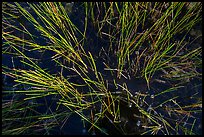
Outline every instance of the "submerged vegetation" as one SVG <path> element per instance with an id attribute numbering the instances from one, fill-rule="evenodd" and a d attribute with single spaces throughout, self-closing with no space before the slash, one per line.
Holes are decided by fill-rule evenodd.
<path id="1" fill-rule="evenodd" d="M 202 134 L 201 122 L 202 118 L 202 96 L 201 92 L 202 86 L 202 35 L 201 31 L 202 17 L 202 4 L 198 2 L 90 2 L 75 3 L 55 2 L 30 3 L 12 3 L 2 2 L 2 77 L 3 81 L 2 112 L 2 134 L 65 134 L 62 130 L 70 120 L 72 115 L 78 114 L 88 134 L 137 134 L 144 135 L 148 134 L 161 135 Z"/>

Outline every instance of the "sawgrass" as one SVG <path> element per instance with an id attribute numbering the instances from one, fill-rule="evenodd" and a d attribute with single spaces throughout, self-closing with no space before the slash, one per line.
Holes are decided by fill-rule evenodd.
<path id="1" fill-rule="evenodd" d="M 50 134 L 49 131 L 67 118 L 66 116 L 75 113 L 91 125 L 88 131 L 97 130 L 104 134 L 109 134 L 103 128 L 99 126 L 100 120 L 106 117 L 117 128 L 121 121 L 120 113 L 123 111 L 118 102 L 122 101 L 127 103 L 128 108 L 136 107 L 141 114 L 140 118 L 145 118 L 150 121 L 141 126 L 146 130 L 139 134 L 195 134 L 194 131 L 196 117 L 191 124 L 190 129 L 182 125 L 186 116 L 191 116 L 191 113 L 200 113 L 202 100 L 190 105 L 183 105 L 175 101 L 179 96 L 177 95 L 166 97 L 164 101 L 160 101 L 155 107 L 151 105 L 148 98 L 158 99 L 170 93 L 175 93 L 193 78 L 201 79 L 202 72 L 196 70 L 202 68 L 201 47 L 189 48 L 199 36 L 189 43 L 186 39 L 194 26 L 201 22 L 201 3 L 194 4 L 182 2 L 161 3 L 141 2 L 125 2 L 121 3 L 115 2 L 106 3 L 92 2 L 88 3 L 86 2 L 80 3 L 81 10 L 84 14 L 81 19 L 83 27 L 79 27 L 73 22 L 68 9 L 60 2 L 27 3 L 27 8 L 23 7 L 20 2 L 13 3 L 3 3 L 2 16 L 2 37 L 3 39 L 2 54 L 12 56 L 12 59 L 19 59 L 23 67 L 16 67 L 16 62 L 12 60 L 12 68 L 3 65 L 3 75 L 9 77 L 14 78 L 16 90 L 7 90 L 2 92 L 5 94 L 11 94 L 16 100 L 11 104 L 12 100 L 3 104 L 3 134 L 28 134 L 33 127 L 38 127 L 38 130 L 45 130 L 45 134 Z M 97 37 L 106 41 L 108 46 L 104 45 L 99 49 L 108 56 L 115 57 L 115 60 L 104 58 L 103 62 L 104 66 L 103 70 L 110 72 L 114 86 L 119 89 L 113 92 L 108 88 L 110 83 L 104 76 L 104 72 L 100 72 L 98 58 L 100 58 L 100 54 L 86 49 L 86 45 L 89 41 L 88 34 L 90 24 L 92 24 L 97 33 Z M 151 84 L 159 73 L 159 83 L 171 83 L 172 86 L 153 94 L 143 92 L 134 95 L 127 86 L 128 80 L 136 78 L 141 79 L 145 79 L 149 91 L 153 89 Z M 54 112 L 36 115 L 32 113 L 30 115 L 24 112 L 28 109 L 35 110 L 35 105 L 27 105 L 26 102 L 32 100 L 37 100 L 46 97 L 54 97 L 56 101 L 53 101 L 57 106 Z M 39 65 L 45 60 L 32 55 L 33 53 L 43 55 L 46 51 L 53 54 L 47 58 L 55 63 L 54 69 L 61 71 L 52 74 L 50 68 L 44 68 Z M 36 36 L 25 22 L 29 22 L 32 26 L 40 35 Z M 171 114 L 179 117 L 183 120 L 177 123 L 171 119 Z M 172 102 L 178 107 L 165 108 L 161 107 Z M 18 125 L 11 126 L 16 120 L 21 121 L 26 119 L 27 121 Z M 121 79 L 123 76 L 127 82 L 122 84 L 118 83 L 116 79 Z M 10 116 L 10 112 L 24 114 L 24 118 L 20 115 Z M 20 102 L 16 95 L 22 95 L 25 97 Z M 119 128 L 123 134 L 127 134 L 123 128 Z M 38 40 L 38 38 L 43 38 L 43 45 Z M 180 39 L 175 38 L 178 35 L 182 35 Z M 169 117 L 159 111 L 163 110 Z M 87 110 L 91 114 L 89 116 L 85 113 Z M 183 8 L 187 8 L 186 12 L 182 12 Z M 63 106 L 63 111 L 58 110 Z M 144 103 L 146 107 L 139 105 Z M 107 116 L 109 113 L 113 119 Z M 50 119 L 50 122 L 46 123 L 45 121 Z M 20 35 L 13 33 L 17 31 Z M 10 12 L 5 11 L 10 8 Z M 46 108 L 50 111 L 50 106 Z M 91 47 L 96 45 L 87 45 Z M 26 90 L 24 87 L 30 87 Z M 63 72 L 67 72 L 66 76 Z M 19 109 L 22 104 L 23 107 Z"/>

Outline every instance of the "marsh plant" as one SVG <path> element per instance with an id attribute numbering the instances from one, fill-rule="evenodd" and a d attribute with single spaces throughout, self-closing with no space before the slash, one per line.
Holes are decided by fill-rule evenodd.
<path id="1" fill-rule="evenodd" d="M 2 134 L 57 134 L 69 123 L 71 115 L 79 115 L 84 127 L 89 134 L 138 134 L 142 135 L 151 134 L 155 135 L 202 134 L 202 129 L 201 123 L 202 105 L 201 89 L 202 85 L 202 35 L 201 31 L 202 17 L 202 4 L 198 2 L 93 2 L 67 3 L 63 2 L 21 3 L 14 3 L 2 2 L 2 77 L 3 81 L 2 112 Z"/>

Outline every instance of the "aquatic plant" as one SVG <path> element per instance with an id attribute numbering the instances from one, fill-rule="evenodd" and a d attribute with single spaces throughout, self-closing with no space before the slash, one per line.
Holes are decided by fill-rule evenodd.
<path id="1" fill-rule="evenodd" d="M 56 127 L 63 128 L 65 123 L 69 122 L 69 117 L 74 114 L 79 115 L 84 122 L 85 128 L 92 134 L 195 134 L 201 131 L 199 127 L 202 110 L 201 86 L 202 76 L 202 57 L 201 39 L 202 35 L 196 27 L 200 27 L 202 19 L 201 13 L 202 9 L 201 3 L 175 2 L 84 2 L 73 3 L 57 2 L 23 3 L 12 3 L 2 2 L 2 34 L 3 78 L 12 82 L 3 86 L 3 101 L 2 110 L 3 134 L 52 134 Z M 8 65 L 7 61 L 10 61 L 12 65 Z M 18 114 L 11 117 L 11 113 Z"/>

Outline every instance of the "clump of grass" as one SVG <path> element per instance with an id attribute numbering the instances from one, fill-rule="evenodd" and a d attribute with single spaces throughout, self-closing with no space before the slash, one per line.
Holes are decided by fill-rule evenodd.
<path id="1" fill-rule="evenodd" d="M 202 108 L 201 104 L 202 100 L 197 99 L 193 94 L 180 97 L 179 95 L 187 84 L 195 78 L 201 79 L 202 73 L 200 70 L 202 65 L 201 53 L 202 49 L 200 45 L 192 48 L 191 46 L 202 34 L 192 40 L 191 38 L 187 39 L 191 32 L 194 26 L 201 22 L 201 3 L 171 2 L 173 3 L 129 2 L 120 3 L 116 2 L 103 3 L 94 2 L 74 3 L 49 2 L 35 3 L 15 3 L 3 3 L 2 33 L 3 41 L 2 54 L 11 56 L 12 60 L 12 67 L 3 66 L 3 74 L 14 79 L 14 85 L 17 89 L 13 91 L 2 91 L 7 94 L 11 92 L 15 100 L 12 105 L 12 99 L 3 104 L 3 120 L 4 124 L 3 131 L 4 134 L 28 134 L 31 128 L 35 127 L 39 130 L 45 129 L 45 134 L 50 134 L 49 132 L 55 124 L 57 125 L 73 113 L 77 114 L 90 125 L 88 131 L 99 132 L 105 134 L 112 134 L 101 123 L 106 120 L 110 124 L 121 134 L 195 134 L 194 129 L 199 118 L 194 117 L 194 113 L 200 113 Z M 39 99 L 48 98 L 44 100 L 49 103 L 49 97 L 54 97 L 52 103 L 56 104 L 55 108 L 51 110 L 51 106 L 46 106 L 50 113 L 45 112 L 41 114 L 37 115 L 33 113 L 24 113 L 28 109 L 36 113 L 38 106 L 25 104 L 29 101 L 38 101 Z M 9 126 L 16 120 L 19 122 L 26 119 L 27 121 L 13 127 Z M 20 114 L 16 117 L 10 117 L 9 106 L 12 112 Z M 196 99 L 198 101 L 191 103 L 179 101 L 185 98 L 189 101 Z M 78 22 L 74 22 L 76 12 L 85 13 L 76 18 Z M 22 96 L 23 100 L 15 98 L 16 94 Z M 54 66 L 42 66 L 47 62 Z M 164 87 L 155 87 L 158 83 Z M 134 85 L 134 89 L 130 86 L 132 81 Z M 47 53 L 49 57 L 43 58 Z M 125 110 L 130 113 L 131 114 L 124 113 Z M 16 64 L 19 60 L 21 65 Z M 71 5 L 71 9 L 66 7 Z M 24 88 L 29 86 L 29 90 Z M 201 93 L 198 90 L 196 94 Z M 11 8 L 10 12 L 6 11 Z M 20 118 L 22 114 L 24 118 Z M 8 125 L 5 121 L 9 121 Z M 68 13 L 72 10 L 73 13 Z"/>
<path id="2" fill-rule="evenodd" d="M 196 51 L 188 52 L 190 54 L 182 55 L 177 55 L 180 53 L 185 51 L 186 45 L 184 42 L 186 42 L 186 36 L 193 26 L 199 21 L 201 16 L 193 11 L 200 9 L 190 9 L 186 14 L 181 17 L 181 10 L 189 6 L 187 3 L 153 3 L 155 4 L 147 3 L 110 3 L 109 8 L 104 12 L 106 13 L 102 18 L 102 20 L 97 21 L 99 26 L 98 31 L 104 38 L 108 37 L 110 45 L 117 45 L 110 54 L 116 53 L 117 59 L 117 76 L 120 78 L 124 70 L 128 70 L 132 73 L 137 77 L 141 77 L 145 78 L 148 86 L 155 72 L 163 70 L 175 69 L 174 67 L 174 63 L 181 62 L 180 65 L 176 64 L 176 68 L 178 68 L 175 73 L 179 73 L 179 71 L 185 71 L 186 76 L 193 75 L 200 75 L 196 71 L 188 70 L 180 70 L 179 67 L 187 66 L 190 62 L 187 60 L 182 60 L 188 56 L 192 59 L 195 54 L 192 52 L 197 52 L 197 55 L 201 53 L 201 47 L 197 48 Z M 182 32 L 186 34 L 177 43 L 174 39 L 176 34 L 180 34 Z M 108 30 L 102 28 L 106 27 L 111 28 Z M 199 3 L 193 5 L 200 7 Z M 119 10 L 119 5 L 122 5 L 120 9 Z M 115 20 L 117 17 L 117 23 Z M 193 18 L 195 20 L 189 20 Z M 93 11 L 90 12 L 93 14 Z"/>

